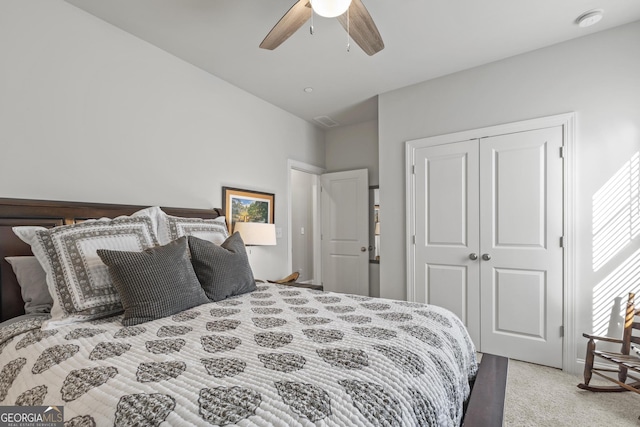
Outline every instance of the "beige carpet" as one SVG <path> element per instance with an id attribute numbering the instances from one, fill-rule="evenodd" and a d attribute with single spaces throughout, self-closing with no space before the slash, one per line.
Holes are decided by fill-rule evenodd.
<path id="1" fill-rule="evenodd" d="M 630 392 L 622 393 L 595 393 L 578 389 L 576 386 L 582 379 L 559 370 L 509 359 L 509 366 L 505 402 L 504 427 L 539 426 L 600 426 L 611 427 L 640 426 L 640 394 Z M 591 384 L 602 384 L 605 380 L 593 380 Z"/>

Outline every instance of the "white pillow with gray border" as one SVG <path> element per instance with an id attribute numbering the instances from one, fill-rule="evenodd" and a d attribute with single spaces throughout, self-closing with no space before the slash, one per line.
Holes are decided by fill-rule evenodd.
<path id="1" fill-rule="evenodd" d="M 214 219 L 207 219 L 180 217 L 169 215 L 160 210 L 158 222 L 158 237 L 160 244 L 164 245 L 183 236 L 192 236 L 220 245 L 229 237 L 225 217 L 221 216 Z"/>
<path id="2" fill-rule="evenodd" d="M 140 251 L 158 245 L 157 232 L 158 207 L 142 209 L 130 216 L 124 216 L 113 219 L 105 218 L 90 220 L 75 224 L 50 228 L 27 226 L 13 228 L 14 233 L 22 240 L 31 246 L 32 251 L 40 263 L 46 274 L 47 287 L 53 299 L 51 318 L 43 326 L 43 330 L 65 324 L 96 319 L 121 313 L 123 309 L 119 296 L 108 273 L 107 267 L 97 254 L 97 249 L 106 249 L 128 251 Z"/>

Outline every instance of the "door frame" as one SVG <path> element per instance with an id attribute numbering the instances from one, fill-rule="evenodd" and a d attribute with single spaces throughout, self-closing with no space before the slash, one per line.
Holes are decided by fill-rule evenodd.
<path id="1" fill-rule="evenodd" d="M 287 238 L 288 246 L 287 255 L 289 272 L 293 272 L 293 258 L 292 249 L 293 245 L 292 222 L 293 218 L 292 197 L 292 170 L 294 170 L 310 174 L 315 176 L 315 183 L 319 189 L 320 183 L 320 176 L 327 171 L 324 168 L 291 159 L 287 159 L 287 207 L 288 211 Z M 322 283 L 321 240 L 316 236 L 320 236 L 321 214 L 320 191 L 317 191 L 314 198 L 314 220 L 313 229 L 314 241 L 313 245 L 314 255 L 314 281 L 318 284 Z"/>
<path id="2" fill-rule="evenodd" d="M 414 169 L 416 149 L 456 142 L 559 126 L 563 126 L 563 231 L 564 241 L 563 262 L 564 266 L 563 277 L 563 324 L 564 328 L 563 345 L 563 370 L 572 373 L 580 372 L 577 356 L 576 323 L 575 319 L 576 313 L 575 301 L 576 297 L 575 268 L 575 229 L 576 225 L 575 216 L 576 203 L 575 196 L 576 175 L 574 149 L 575 144 L 576 112 L 567 113 L 447 134 L 406 141 L 405 145 L 406 211 L 406 247 L 407 301 L 415 300 L 415 247 L 413 239 L 415 234 L 415 180 Z"/>

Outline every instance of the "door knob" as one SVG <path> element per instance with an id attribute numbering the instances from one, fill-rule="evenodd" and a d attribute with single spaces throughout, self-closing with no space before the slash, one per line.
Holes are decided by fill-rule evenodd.
<path id="1" fill-rule="evenodd" d="M 360 248 L 361 252 L 366 252 L 367 250 L 367 248 L 363 246 L 363 247 Z"/>
<path id="2" fill-rule="evenodd" d="M 482 255 L 482 259 L 486 261 L 490 260 L 491 259 L 491 255 L 487 253 L 486 253 Z"/>
<path id="3" fill-rule="evenodd" d="M 469 258 L 472 260 L 476 260 L 478 259 L 478 255 L 475 253 L 471 253 L 470 255 L 469 253 Z"/>

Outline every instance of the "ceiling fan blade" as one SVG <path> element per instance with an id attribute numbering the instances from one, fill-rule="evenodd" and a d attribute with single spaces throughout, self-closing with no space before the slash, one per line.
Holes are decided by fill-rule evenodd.
<path id="1" fill-rule="evenodd" d="M 311 6 L 309 0 L 300 0 L 294 4 L 272 29 L 261 43 L 260 48 L 272 50 L 276 48 L 286 40 L 300 28 L 306 21 L 310 19 L 312 12 Z"/>
<path id="2" fill-rule="evenodd" d="M 371 56 L 384 49 L 384 43 L 380 34 L 371 16 L 361 0 L 353 0 L 348 10 L 349 20 L 347 20 L 347 12 L 337 18 L 346 31 L 347 27 L 351 37 L 367 54 Z"/>

